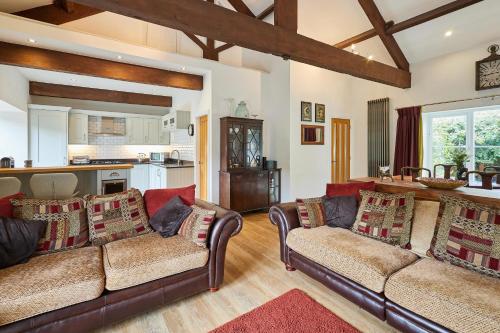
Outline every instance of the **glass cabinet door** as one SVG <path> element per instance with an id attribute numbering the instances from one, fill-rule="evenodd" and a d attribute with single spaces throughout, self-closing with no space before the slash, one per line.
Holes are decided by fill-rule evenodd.
<path id="1" fill-rule="evenodd" d="M 233 123 L 228 126 L 228 146 L 229 168 L 231 169 L 244 167 L 244 128 L 242 124 L 237 124 Z"/>
<path id="2" fill-rule="evenodd" d="M 253 127 L 247 127 L 246 132 L 246 159 L 245 163 L 247 168 L 257 168 L 261 167 L 262 149 L 262 132 L 261 128 Z"/>
<path id="3" fill-rule="evenodd" d="M 269 199 L 270 205 L 276 204 L 280 203 L 281 200 L 280 195 L 280 172 L 277 170 L 270 170 L 269 173 Z"/>

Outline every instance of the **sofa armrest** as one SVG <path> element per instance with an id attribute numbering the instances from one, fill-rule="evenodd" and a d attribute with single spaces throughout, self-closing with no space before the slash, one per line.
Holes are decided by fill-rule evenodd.
<path id="1" fill-rule="evenodd" d="M 231 237 L 236 235 L 242 230 L 243 220 L 240 214 L 233 211 L 227 210 L 208 202 L 202 200 L 196 199 L 196 205 L 205 209 L 214 210 L 216 211 L 216 217 L 211 227 L 208 237 L 208 241 L 207 245 L 210 251 L 209 262 L 209 274 L 210 290 L 217 290 L 223 282 L 224 274 L 225 255 L 228 242 Z"/>
<path id="2" fill-rule="evenodd" d="M 289 232 L 293 229 L 300 227 L 299 216 L 298 216 L 296 203 L 287 203 L 283 204 L 272 206 L 269 212 L 269 217 L 272 224 L 277 225 L 279 230 L 280 246 L 280 257 L 282 262 L 284 262 L 287 267 L 291 267 L 289 257 L 289 250 L 286 244 L 286 239 Z"/>

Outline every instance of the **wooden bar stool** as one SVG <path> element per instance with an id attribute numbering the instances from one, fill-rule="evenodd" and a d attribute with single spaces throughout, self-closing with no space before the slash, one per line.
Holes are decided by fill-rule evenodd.
<path id="1" fill-rule="evenodd" d="M 18 178 L 14 177 L 1 177 L 0 180 L 0 198 L 12 195 L 20 192 L 21 186 L 21 182 Z"/>
<path id="2" fill-rule="evenodd" d="M 437 174 L 436 171 L 437 167 L 442 166 L 444 169 L 444 179 L 450 179 L 451 177 L 451 170 L 454 166 L 456 169 L 457 165 L 451 164 L 437 164 L 435 165 L 434 166 L 434 174 L 435 178 Z"/>

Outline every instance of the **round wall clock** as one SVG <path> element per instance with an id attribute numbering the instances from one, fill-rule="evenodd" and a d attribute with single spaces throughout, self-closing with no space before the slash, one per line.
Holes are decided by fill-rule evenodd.
<path id="1" fill-rule="evenodd" d="M 488 48 L 488 52 L 490 52 L 490 56 L 482 60 L 476 62 L 476 90 L 482 90 L 496 88 L 500 87 L 500 55 L 497 53 L 499 49 L 499 45 L 494 44 Z"/>

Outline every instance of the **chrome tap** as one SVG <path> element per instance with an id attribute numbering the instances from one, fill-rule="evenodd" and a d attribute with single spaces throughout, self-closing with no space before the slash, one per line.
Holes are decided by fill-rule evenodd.
<path id="1" fill-rule="evenodd" d="M 180 157 L 180 152 L 177 150 L 173 150 L 170 155 L 173 160 L 173 155 L 175 151 L 177 154 L 177 164 L 179 167 L 181 162 Z"/>

